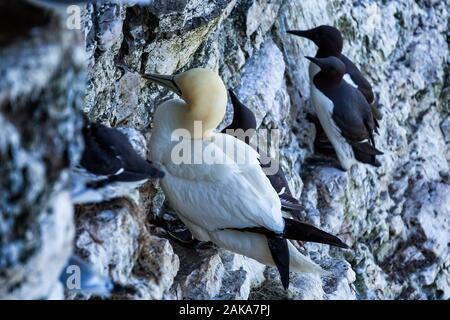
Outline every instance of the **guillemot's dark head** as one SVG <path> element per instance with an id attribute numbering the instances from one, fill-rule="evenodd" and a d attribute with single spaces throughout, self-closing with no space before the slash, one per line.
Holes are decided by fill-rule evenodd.
<path id="1" fill-rule="evenodd" d="M 321 74 L 326 74 L 327 78 L 336 80 L 340 81 L 345 73 L 346 69 L 345 64 L 339 59 L 333 56 L 325 58 L 315 58 L 306 56 L 306 58 L 318 66 L 321 70 Z"/>
<path id="2" fill-rule="evenodd" d="M 302 37 L 306 38 L 314 42 L 318 48 L 318 57 L 338 56 L 341 54 L 343 46 L 343 39 L 341 33 L 337 28 L 331 26 L 323 25 L 321 26 L 307 30 L 288 30 L 287 33 L 293 34 Z"/>
<path id="3" fill-rule="evenodd" d="M 256 119 L 254 113 L 238 99 L 236 95 L 230 88 L 228 91 L 231 99 L 234 111 L 234 115 L 232 125 L 234 125 L 233 129 L 242 129 L 245 131 L 251 129 L 256 130 Z"/>
<path id="4" fill-rule="evenodd" d="M 254 113 L 238 99 L 236 95 L 230 88 L 228 91 L 230 96 L 234 111 L 232 123 L 221 131 L 221 133 L 228 133 L 245 142 L 248 144 L 256 131 L 256 119 Z"/>

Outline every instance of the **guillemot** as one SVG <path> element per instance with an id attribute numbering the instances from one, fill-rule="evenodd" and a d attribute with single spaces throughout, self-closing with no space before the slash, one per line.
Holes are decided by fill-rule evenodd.
<path id="1" fill-rule="evenodd" d="M 381 120 L 382 116 L 375 104 L 375 97 L 371 85 L 352 61 L 342 53 L 343 45 L 343 38 L 341 32 L 336 28 L 331 26 L 323 25 L 312 29 L 306 30 L 288 30 L 287 33 L 306 38 L 314 42 L 318 49 L 315 56 L 317 58 L 326 58 L 332 56 L 339 58 L 345 65 L 346 69 L 343 79 L 354 87 L 358 88 L 364 96 L 369 104 L 374 118 L 376 133 L 379 127 L 378 120 Z M 313 78 L 319 71 L 318 67 L 311 63 L 309 71 L 311 84 Z"/>
<path id="2" fill-rule="evenodd" d="M 322 126 L 335 150 L 341 165 L 344 170 L 348 170 L 356 160 L 376 166 L 381 166 L 375 155 L 382 155 L 382 152 L 376 149 L 373 134 L 375 123 L 367 101 L 361 91 L 355 88 L 342 79 L 345 73 L 345 64 L 338 58 L 332 56 L 327 58 L 319 58 L 305 57 L 321 70 L 314 76 L 311 85 L 311 97 L 314 108 Z"/>
<path id="3" fill-rule="evenodd" d="M 177 75 L 165 76 L 146 73 L 145 78 L 168 88 L 179 95 L 182 99 L 171 99 L 159 105 L 154 115 L 154 125 L 150 140 L 150 159 L 163 169 L 166 175 L 161 181 L 162 188 L 170 204 L 190 230 L 194 237 L 201 241 L 210 241 L 223 248 L 254 259 L 264 264 L 278 268 L 283 286 L 287 289 L 289 284 L 289 270 L 301 272 L 324 273 L 321 267 L 299 252 L 288 239 L 324 243 L 344 248 L 348 247 L 338 238 L 314 227 L 282 216 L 280 198 L 261 168 L 258 154 L 255 149 L 235 137 L 215 131 L 225 115 L 227 100 L 227 93 L 221 78 L 211 70 L 196 68 Z M 185 136 L 181 141 L 173 137 L 174 133 Z M 183 162 L 177 158 L 181 153 L 181 157 L 188 155 L 187 161 Z"/>
<path id="4" fill-rule="evenodd" d="M 73 202 L 79 204 L 101 202 L 127 195 L 144 183 L 150 178 L 160 178 L 164 177 L 164 173 L 154 167 L 151 163 L 140 156 L 133 148 L 126 135 L 117 129 L 108 127 L 104 125 L 90 122 L 85 118 L 85 122 L 83 130 L 84 148 L 80 162 L 72 171 L 74 186 L 72 192 Z"/>

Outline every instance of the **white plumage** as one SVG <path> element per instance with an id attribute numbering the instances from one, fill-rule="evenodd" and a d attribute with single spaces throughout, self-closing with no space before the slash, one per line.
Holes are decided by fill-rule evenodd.
<path id="1" fill-rule="evenodd" d="M 355 88 L 359 88 L 358 87 L 351 78 L 349 74 L 347 72 L 345 75 L 344 73 L 343 80 L 345 81 L 349 84 Z"/>
<path id="2" fill-rule="evenodd" d="M 153 163 L 160 166 L 166 175 L 161 181 L 161 185 L 170 203 L 196 238 L 203 241 L 211 241 L 221 247 L 249 257 L 267 265 L 275 266 L 265 236 L 254 233 L 223 229 L 230 228 L 242 228 L 263 227 L 278 233 L 283 232 L 284 226 L 279 197 L 262 170 L 258 160 L 259 155 L 254 149 L 243 142 L 229 135 L 214 132 L 210 132 L 201 139 L 187 139 L 182 142 L 185 146 L 192 146 L 190 158 L 202 157 L 204 161 L 200 164 L 178 164 L 174 162 L 173 150 L 179 150 L 179 141 L 171 141 L 172 132 L 177 129 L 188 106 L 184 101 L 176 99 L 167 101 L 159 106 L 154 116 L 154 126 L 150 141 L 150 157 Z M 321 268 L 302 254 L 289 242 L 290 260 L 290 269 L 299 272 L 322 272 Z"/>

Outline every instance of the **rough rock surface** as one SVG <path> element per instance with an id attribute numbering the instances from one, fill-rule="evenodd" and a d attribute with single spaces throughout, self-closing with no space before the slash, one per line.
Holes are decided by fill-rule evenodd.
<path id="1" fill-rule="evenodd" d="M 2 28 L 0 32 L 0 297 L 18 299 L 61 298 L 63 290 L 58 289 L 58 274 L 65 264 L 72 250 L 72 241 L 74 236 L 73 209 L 70 197 L 67 191 L 68 175 L 65 169 L 78 161 L 82 144 L 79 138 L 79 111 L 84 91 L 83 39 L 76 34 L 60 27 L 54 16 L 45 15 L 41 10 L 24 7 L 17 1 L 9 7 L 1 9 Z M 17 18 L 24 12 L 28 15 L 25 20 Z M 26 32 L 31 25 L 33 31 L 32 36 Z M 7 29 L 3 28 L 3 22 L 9 22 Z"/>
<path id="2" fill-rule="evenodd" d="M 75 49 L 83 48 L 73 33 L 57 26 L 59 41 L 45 36 L 46 44 L 28 40 L 2 46 L 0 54 L 0 297 L 59 298 L 55 271 L 62 268 L 73 233 L 64 230 L 76 230 L 75 251 L 124 288 L 113 293 L 113 298 L 148 299 L 450 299 L 450 161 L 448 8 L 445 1 L 363 1 L 206 0 L 154 1 L 146 7 L 116 4 L 88 5 L 83 13 L 87 58 L 87 80 L 78 77 L 81 62 Z M 163 211 L 164 196 L 157 183 L 149 182 L 141 188 L 138 204 L 122 199 L 95 206 L 76 207 L 73 225 L 70 200 L 63 201 L 67 187 L 64 171 L 80 157 L 79 118 L 74 110 L 84 110 L 90 118 L 126 130 L 137 150 L 145 150 L 145 144 L 133 128 L 148 138 L 151 133 L 152 113 L 160 102 L 170 97 L 167 91 L 150 84 L 136 74 L 120 69 L 118 63 L 146 72 L 173 73 L 199 66 L 211 68 L 219 72 L 228 86 L 255 112 L 259 129 L 278 129 L 276 136 L 268 137 L 260 130 L 260 138 L 269 141 L 271 155 L 278 158 L 287 173 L 292 191 L 305 207 L 303 219 L 341 237 L 352 247 L 347 251 L 309 243 L 301 249 L 331 274 L 323 277 L 293 273 L 290 292 L 283 291 L 275 268 L 267 268 L 252 260 L 206 244 L 195 249 L 181 246 L 170 238 L 161 222 L 176 224 L 177 218 Z M 376 142 L 383 153 L 380 169 L 358 164 L 346 173 L 329 166 L 312 163 L 315 128 L 305 117 L 310 110 L 308 64 L 302 56 L 315 54 L 314 44 L 288 34 L 285 30 L 310 28 L 320 24 L 335 25 L 344 33 L 344 53 L 357 63 L 374 85 L 378 106 L 383 116 Z M 10 62 L 16 54 L 21 54 L 24 65 Z M 31 263 L 38 266 L 36 273 L 29 274 L 26 267 Z M 51 27 L 45 24 L 36 28 L 36 32 Z M 231 107 L 223 124 L 231 119 Z M 35 287 L 31 284 L 42 282 L 48 285 Z M 85 88 L 83 100 L 78 93 Z"/>

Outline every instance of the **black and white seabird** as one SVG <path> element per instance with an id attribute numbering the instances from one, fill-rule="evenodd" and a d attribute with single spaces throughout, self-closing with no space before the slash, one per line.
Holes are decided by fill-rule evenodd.
<path id="1" fill-rule="evenodd" d="M 145 182 L 150 178 L 162 178 L 165 174 L 156 168 L 148 161 L 142 158 L 133 148 L 126 135 L 117 129 L 108 127 L 97 123 L 91 123 L 85 120 L 85 125 L 83 129 L 83 136 L 85 145 L 80 164 L 73 170 L 74 178 L 78 184 L 72 193 L 73 201 L 79 204 L 83 203 L 100 202 L 127 195 Z"/>
<path id="2" fill-rule="evenodd" d="M 231 89 L 228 90 L 233 109 L 233 119 L 230 125 L 223 129 L 220 133 L 226 133 L 232 135 L 250 145 L 250 140 L 256 131 L 256 118 L 253 112 L 239 100 L 235 93 Z M 270 157 L 256 146 L 256 148 L 260 155 L 260 160 L 262 168 L 269 167 L 278 167 L 277 173 L 268 175 L 267 176 L 273 187 L 276 190 L 280 197 L 282 208 L 291 212 L 296 217 L 300 217 L 300 212 L 303 208 L 297 199 L 293 197 L 285 174 L 283 170 L 276 160 Z M 247 135 L 239 136 L 240 130 L 249 134 Z"/>
<path id="3" fill-rule="evenodd" d="M 319 72 L 313 77 L 313 81 L 314 89 L 311 90 L 311 99 L 320 122 L 335 150 L 341 165 L 344 170 L 348 170 L 356 160 L 376 166 L 381 166 L 376 156 L 383 153 L 376 149 L 373 133 L 375 126 L 374 118 L 367 101 L 361 91 L 352 86 L 342 79 L 345 73 L 345 64 L 338 58 L 332 56 L 327 58 L 319 58 L 305 57 L 319 68 Z"/>
<path id="4" fill-rule="evenodd" d="M 369 82 L 363 75 L 354 63 L 342 53 L 343 45 L 343 38 L 341 32 L 336 28 L 331 26 L 323 25 L 321 26 L 307 30 L 289 30 L 286 32 L 292 34 L 306 38 L 314 42 L 318 49 L 315 56 L 317 58 L 324 58 L 334 56 L 340 59 L 345 64 L 346 70 L 343 79 L 353 86 L 359 89 L 366 99 L 369 104 L 374 117 L 375 127 L 376 133 L 379 126 L 378 121 L 383 117 L 375 105 L 375 99 L 371 84 Z M 310 64 L 309 72 L 311 84 L 315 75 L 319 72 L 319 68 L 314 64 Z"/>

